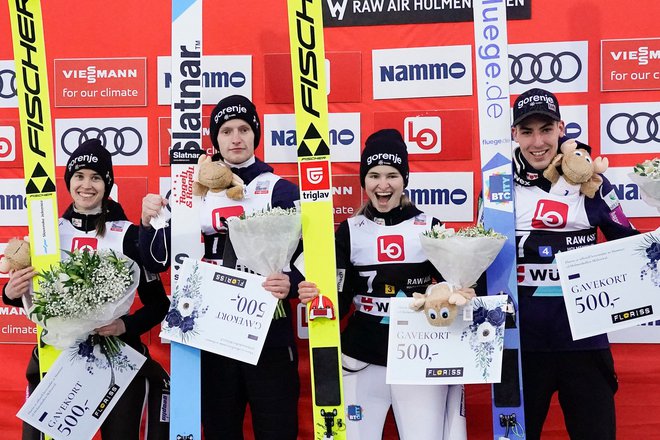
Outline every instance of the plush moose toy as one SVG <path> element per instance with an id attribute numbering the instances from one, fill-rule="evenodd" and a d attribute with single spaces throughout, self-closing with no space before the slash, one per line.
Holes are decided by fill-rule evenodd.
<path id="1" fill-rule="evenodd" d="M 411 309 L 419 311 L 423 309 L 429 324 L 436 326 L 450 326 L 453 322 L 458 314 L 458 308 L 466 304 L 472 298 L 476 296 L 473 288 L 467 288 L 452 290 L 448 283 L 439 283 L 428 286 L 424 294 L 414 292 L 413 295 L 414 300 L 410 306 Z"/>
<path id="2" fill-rule="evenodd" d="M 560 148 L 562 152 L 555 157 L 543 174 L 552 184 L 551 193 L 562 195 L 567 195 L 579 192 L 592 199 L 601 185 L 603 180 L 599 173 L 603 173 L 607 169 L 609 164 L 608 159 L 599 157 L 593 161 L 588 151 L 577 147 L 577 143 L 574 139 L 570 139 L 562 143 Z"/>
<path id="3" fill-rule="evenodd" d="M 12 270 L 19 270 L 31 265 L 30 246 L 27 240 L 16 238 L 11 238 L 7 244 L 4 251 L 4 255 L 0 260 L 0 272 L 4 273 L 8 273 Z"/>
<path id="4" fill-rule="evenodd" d="M 209 191 L 215 193 L 225 190 L 227 197 L 233 200 L 241 200 L 244 196 L 244 183 L 241 178 L 233 173 L 230 168 L 220 161 L 212 161 L 211 157 L 203 154 L 198 158 L 198 173 L 197 180 L 193 182 L 193 195 L 198 196 L 205 196 Z"/>

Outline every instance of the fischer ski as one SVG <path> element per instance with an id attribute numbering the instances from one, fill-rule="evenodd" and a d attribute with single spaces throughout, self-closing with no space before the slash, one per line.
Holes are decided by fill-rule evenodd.
<path id="1" fill-rule="evenodd" d="M 509 298 L 505 331 L 501 382 L 492 386 L 493 433 L 495 440 L 525 438 L 520 349 L 516 263 L 514 193 L 511 142 L 510 99 L 509 92 L 506 7 L 504 3 L 490 0 L 479 0 L 473 3 L 475 42 L 475 49 L 482 179 L 483 207 L 483 221 L 486 228 L 491 228 L 507 236 L 507 241 L 498 256 L 487 270 L 487 289 L 489 295 L 507 294 Z"/>
<path id="2" fill-rule="evenodd" d="M 25 177 L 29 235 L 30 239 L 31 265 L 39 272 L 45 270 L 58 263 L 60 259 L 60 242 L 58 230 L 58 209 L 56 193 L 55 157 L 50 106 L 41 5 L 39 1 L 31 2 L 9 0 L 16 72 L 24 171 Z M 37 331 L 40 374 L 42 379 L 59 355 L 60 351 L 43 343 L 40 338 L 45 330 L 38 326 Z M 33 288 L 37 291 L 37 276 L 33 280 Z"/>
<path id="3" fill-rule="evenodd" d="M 171 147 L 170 151 L 171 193 L 169 204 L 171 208 L 171 245 L 172 249 L 171 282 L 172 294 L 180 287 L 183 258 L 201 259 L 203 255 L 199 223 L 193 220 L 199 218 L 192 196 L 193 177 L 198 157 L 204 152 L 201 145 L 202 131 L 202 0 L 172 0 L 171 107 Z M 177 342 L 171 342 L 171 391 L 170 440 L 187 439 L 194 440 L 201 439 L 201 391 L 200 350 Z"/>
<path id="4" fill-rule="evenodd" d="M 307 305 L 312 388 L 314 440 L 346 438 L 345 416 L 341 375 L 341 355 L 334 236 L 334 214 L 332 200 L 331 169 L 328 130 L 328 108 L 326 90 L 325 60 L 321 0 L 288 0 L 288 13 L 298 150 L 298 163 L 301 198 L 305 277 L 318 285 L 321 295 Z"/>

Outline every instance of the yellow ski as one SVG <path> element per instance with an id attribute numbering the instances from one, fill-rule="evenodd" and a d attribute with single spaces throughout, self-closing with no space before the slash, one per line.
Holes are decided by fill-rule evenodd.
<path id="1" fill-rule="evenodd" d="M 309 333 L 314 431 L 316 439 L 346 439 L 341 370 L 341 356 L 337 292 L 330 156 L 328 130 L 328 110 L 326 88 L 325 62 L 321 0 L 288 0 L 288 13 L 298 150 L 298 161 L 301 196 L 305 277 L 317 284 L 322 295 L 308 305 Z"/>

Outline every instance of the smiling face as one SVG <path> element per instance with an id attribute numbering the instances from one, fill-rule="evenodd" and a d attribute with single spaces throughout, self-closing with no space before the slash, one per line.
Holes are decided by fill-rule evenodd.
<path id="1" fill-rule="evenodd" d="M 220 152 L 225 161 L 232 164 L 240 164 L 251 158 L 254 154 L 254 145 L 255 135 L 250 125 L 242 119 L 232 119 L 222 124 L 217 135 L 217 139 Z"/>
<path id="2" fill-rule="evenodd" d="M 404 181 L 400 172 L 394 167 L 387 165 L 379 165 L 369 169 L 365 178 L 365 190 L 372 205 L 380 212 L 387 212 L 400 205 L 404 187 Z"/>
<path id="3" fill-rule="evenodd" d="M 513 139 L 519 143 L 522 154 L 529 164 L 537 170 L 545 170 L 557 153 L 559 145 L 559 138 L 564 135 L 565 127 L 563 121 L 555 121 L 549 118 L 530 116 L 517 125 L 512 128 Z"/>
<path id="4" fill-rule="evenodd" d="M 101 176 L 93 170 L 84 168 L 77 171 L 72 175 L 70 182 L 70 194 L 73 200 L 74 205 L 79 212 L 84 213 L 96 211 L 101 206 L 105 190 L 105 183 Z"/>

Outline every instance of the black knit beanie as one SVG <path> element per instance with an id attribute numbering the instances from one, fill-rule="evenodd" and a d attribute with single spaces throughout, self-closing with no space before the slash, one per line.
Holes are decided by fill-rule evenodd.
<path id="1" fill-rule="evenodd" d="M 402 175 L 404 182 L 404 187 L 408 186 L 409 175 L 408 152 L 401 133 L 395 129 L 383 129 L 374 133 L 368 137 L 365 143 L 365 147 L 362 153 L 360 165 L 360 181 L 363 188 L 365 185 L 365 179 L 368 172 L 371 168 L 380 165 L 388 165 L 397 169 Z"/>
<path id="2" fill-rule="evenodd" d="M 261 136 L 261 127 L 260 120 L 255 106 L 247 97 L 240 95 L 234 95 L 221 99 L 211 113 L 210 122 L 210 137 L 215 150 L 219 152 L 219 147 L 217 139 L 218 134 L 221 127 L 225 122 L 234 119 L 241 119 L 248 123 L 254 132 L 254 148 L 258 147 Z"/>
<path id="3" fill-rule="evenodd" d="M 104 199 L 108 198 L 114 182 L 113 168 L 111 155 L 108 150 L 104 147 L 99 139 L 89 139 L 82 143 L 71 155 L 68 160 L 65 171 L 64 180 L 68 191 L 70 188 L 70 182 L 72 177 L 75 172 L 81 169 L 91 169 L 101 176 L 105 184 Z"/>

